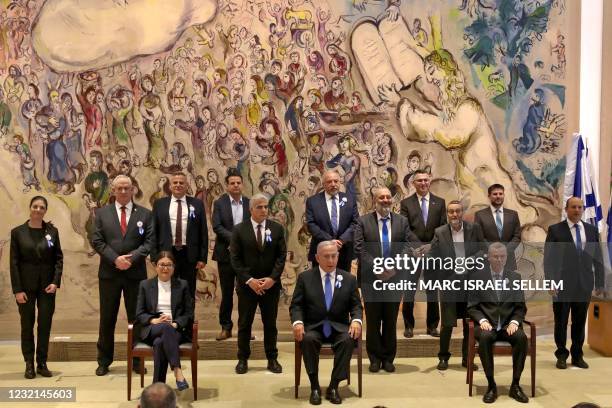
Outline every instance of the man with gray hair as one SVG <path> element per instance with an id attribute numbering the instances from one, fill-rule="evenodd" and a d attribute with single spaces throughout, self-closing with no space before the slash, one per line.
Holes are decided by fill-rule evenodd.
<path id="1" fill-rule="evenodd" d="M 232 266 L 236 273 L 238 282 L 237 288 L 238 302 L 238 363 L 235 369 L 236 373 L 243 374 L 248 371 L 248 359 L 250 355 L 250 344 L 252 325 L 257 307 L 259 306 L 264 329 L 264 347 L 268 362 L 267 366 L 268 370 L 274 373 L 282 373 L 282 368 L 277 359 L 278 355 L 277 342 L 277 330 L 276 323 L 281 284 L 280 278 L 284 268 L 287 253 L 284 228 L 280 224 L 268 219 L 268 197 L 262 194 L 256 194 L 249 202 L 251 218 L 233 227 L 230 245 L 230 258 Z"/>
<path id="2" fill-rule="evenodd" d="M 176 408 L 176 396 L 173 390 L 165 383 L 157 382 L 145 387 L 142 392 L 138 406 L 138 408 Z"/>

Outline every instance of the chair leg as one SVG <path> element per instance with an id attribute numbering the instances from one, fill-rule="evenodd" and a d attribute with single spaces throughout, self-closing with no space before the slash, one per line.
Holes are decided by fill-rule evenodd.
<path id="1" fill-rule="evenodd" d="M 362 395 L 362 357 L 361 353 L 359 353 L 357 361 L 358 373 L 358 395 L 361 399 Z"/>
<path id="2" fill-rule="evenodd" d="M 473 373 L 474 355 L 475 353 L 473 347 L 470 347 L 468 353 L 468 366 L 466 376 L 467 374 L 467 382 L 469 389 L 469 396 L 471 397 L 473 393 Z"/>
<path id="3" fill-rule="evenodd" d="M 301 369 L 301 348 L 298 342 L 295 342 L 295 363 L 294 361 L 295 369 L 295 373 L 294 396 L 296 400 L 298 397 L 298 392 L 300 383 Z"/>
<path id="4" fill-rule="evenodd" d="M 347 384 L 350 385 L 351 383 L 351 372 L 350 361 L 349 363 L 349 367 L 347 375 Z"/>
<path id="5" fill-rule="evenodd" d="M 530 363 L 531 369 L 531 381 L 532 397 L 535 397 L 536 389 L 536 356 L 535 347 L 534 347 L 531 352 L 531 365 Z"/>
<path id="6" fill-rule="evenodd" d="M 140 360 L 139 367 L 141 383 L 141 388 L 144 388 L 144 357 L 141 357 Z"/>
<path id="7" fill-rule="evenodd" d="M 192 378 L 193 392 L 194 396 L 194 400 L 195 402 L 198 398 L 197 394 L 198 392 L 197 379 L 198 374 L 198 370 L 197 363 L 198 365 L 197 356 L 197 347 L 196 350 L 192 352 L 191 362 Z"/>
<path id="8" fill-rule="evenodd" d="M 132 370 L 133 366 L 131 353 L 128 352 L 127 361 L 128 365 L 127 370 L 127 396 L 129 402 L 131 399 L 132 376 Z"/>

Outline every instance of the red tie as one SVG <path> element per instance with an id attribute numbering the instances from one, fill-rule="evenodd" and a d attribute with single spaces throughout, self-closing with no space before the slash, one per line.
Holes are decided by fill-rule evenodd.
<path id="1" fill-rule="evenodd" d="M 176 200 L 177 204 L 177 214 L 175 230 L 175 239 L 174 246 L 178 247 L 182 246 L 182 201 L 180 200 Z"/>
<path id="2" fill-rule="evenodd" d="M 258 246 L 260 249 L 263 248 L 263 242 L 261 230 L 262 226 L 263 225 L 259 224 L 257 226 L 257 242 Z"/>
<path id="3" fill-rule="evenodd" d="M 120 207 L 121 211 L 121 218 L 120 223 L 122 235 L 125 236 L 127 229 L 127 224 L 126 209 L 125 205 Z"/>

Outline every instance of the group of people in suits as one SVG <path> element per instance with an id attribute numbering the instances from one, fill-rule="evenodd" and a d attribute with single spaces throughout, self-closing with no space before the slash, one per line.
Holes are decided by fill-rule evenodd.
<path id="1" fill-rule="evenodd" d="M 400 202 L 401 214 L 393 213 L 393 196 L 387 187 L 374 190 L 375 210 L 360 217 L 354 198 L 340 191 L 340 175 L 333 170 L 323 174 L 323 190 L 306 200 L 306 219 L 312 238 L 308 254 L 313 267 L 298 277 L 290 309 L 294 337 L 300 343 L 311 386 L 310 403 L 321 404 L 321 394 L 318 378 L 318 356 L 322 343 L 331 342 L 335 357 L 331 380 L 324 397 L 333 403 L 341 403 L 337 384 L 346 378 L 352 350 L 362 331 L 363 309 L 367 320 L 366 345 L 371 372 L 395 371 L 397 317 L 403 300 L 404 336 L 414 336 L 414 291 L 404 291 L 381 300 L 370 295 L 373 281 L 394 281 L 400 278 L 394 269 L 386 269 L 380 274 L 373 273 L 373 258 L 392 258 L 398 255 L 460 258 L 488 255 L 487 268 L 479 275 L 424 269 L 410 276 L 413 281 L 455 279 L 479 276 L 483 279 L 520 279 L 513 251 L 520 242 L 520 223 L 517 212 L 503 207 L 504 187 L 496 183 L 487 189 L 491 205 L 476 212 L 474 224 L 465 220 L 461 201 L 446 202 L 430 192 L 431 177 L 427 172 L 418 170 L 413 180 L 416 193 Z M 189 388 L 178 359 L 179 343 L 189 340 L 194 313 L 197 274 L 206 266 L 208 251 L 208 229 L 203 202 L 186 195 L 187 177 L 179 172 L 170 178 L 171 196 L 155 201 L 152 212 L 134 202 L 131 178 L 119 175 L 112 181 L 113 202 L 97 211 L 91 244 L 99 255 L 100 320 L 97 375 L 107 375 L 114 356 L 114 332 L 122 293 L 129 322 L 136 322 L 135 335 L 155 348 L 154 381 L 165 381 L 168 364 L 173 372 L 179 389 Z M 261 193 L 249 198 L 242 194 L 242 176 L 233 169 L 225 179 L 227 192 L 214 203 L 212 217 L 213 229 L 217 236 L 213 257 L 219 265 L 222 299 L 219 315 L 220 332 L 217 341 L 232 337 L 233 291 L 238 295 L 238 374 L 247 373 L 253 322 L 258 306 L 261 312 L 268 371 L 282 373 L 278 357 L 276 324 L 280 287 L 287 251 L 284 227 L 268 218 L 268 197 Z M 11 231 L 11 281 L 21 317 L 23 354 L 26 362 L 25 378 L 51 374 L 45 363 L 56 291 L 61 283 L 63 259 L 57 228 L 43 221 L 48 201 L 37 195 L 30 204 L 30 220 Z M 577 302 L 564 292 L 554 293 L 555 332 L 557 368 L 565 368 L 565 361 L 571 353 L 573 365 L 588 368 L 582 357 L 586 312 L 593 287 L 600 291 L 605 284 L 597 229 L 580 221 L 585 205 L 575 196 L 566 203 L 567 220 L 549 227 L 545 252 L 546 276 L 566 280 L 582 289 Z M 526 354 L 526 339 L 521 326 L 527 310 L 522 292 L 512 297 L 500 297 L 498 293 L 461 293 L 430 290 L 427 295 L 426 333 L 440 339 L 438 370 L 448 369 L 450 337 L 458 319 L 471 318 L 477 325 L 481 360 L 489 385 L 483 400 L 491 403 L 498 397 L 493 372 L 492 344 L 499 339 L 513 344 L 513 381 L 509 395 L 521 403 L 529 400 L 518 385 Z M 158 276 L 147 280 L 145 259 L 150 254 Z M 565 332 L 570 312 L 572 316 L 572 348 L 567 351 Z M 35 304 L 38 308 L 38 341 L 34 368 L 34 336 Z M 462 361 L 467 366 L 467 327 L 464 319 Z M 560 252 L 555 242 L 570 242 L 576 253 Z M 358 262 L 357 279 L 350 273 L 353 259 Z M 133 361 L 135 371 L 140 368 L 139 361 Z"/>

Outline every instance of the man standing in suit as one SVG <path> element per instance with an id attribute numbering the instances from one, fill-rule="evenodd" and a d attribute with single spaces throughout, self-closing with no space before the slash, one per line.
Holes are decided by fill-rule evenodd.
<path id="1" fill-rule="evenodd" d="M 97 210 L 95 218 L 95 230 L 92 235 L 91 245 L 100 256 L 99 273 L 100 326 L 97 347 L 98 353 L 96 375 L 100 376 L 108 374 L 114 355 L 114 334 L 122 291 L 129 323 L 135 322 L 137 298 L 140 281 L 146 279 L 147 275 L 145 261 L 154 244 L 154 232 L 151 211 L 132 202 L 133 189 L 131 178 L 120 174 L 113 180 L 112 191 L 116 201 Z M 134 370 L 140 366 L 137 357 L 134 361 Z M 139 325 L 135 329 L 138 336 Z"/>
<path id="2" fill-rule="evenodd" d="M 507 259 L 506 268 L 511 271 L 517 271 L 517 265 L 515 255 L 515 250 L 521 241 L 521 226 L 517 211 L 503 207 L 504 197 L 504 186 L 500 184 L 493 184 L 488 189 L 488 197 L 492 206 L 480 210 L 475 213 L 475 223 L 480 225 L 484 238 L 487 243 L 498 242 L 502 242 L 507 245 Z"/>
<path id="3" fill-rule="evenodd" d="M 348 272 L 337 268 L 339 254 L 335 241 L 322 241 L 317 246 L 316 260 L 319 266 L 301 273 L 298 277 L 290 308 L 290 312 L 295 340 L 301 343 L 304 363 L 311 385 L 310 403 L 318 406 L 321 402 L 321 392 L 318 379 L 319 354 L 322 343 L 331 343 L 334 354 L 334 364 L 330 382 L 325 398 L 336 405 L 342 402 L 338 392 L 338 383 L 347 378 L 352 353 L 355 347 L 355 340 L 360 337 L 362 326 L 362 307 L 356 278 Z"/>
<path id="4" fill-rule="evenodd" d="M 471 292 L 469 296 L 468 313 L 470 317 L 475 323 L 474 335 L 479 345 L 479 354 L 488 383 L 488 388 L 482 399 L 486 403 L 493 403 L 497 398 L 497 390 L 494 378 L 494 360 L 493 349 L 495 342 L 500 341 L 510 342 L 512 349 L 513 375 L 509 393 L 510 397 L 521 403 L 526 403 L 530 400 L 520 387 L 520 378 L 523 370 L 528 348 L 528 340 L 521 326 L 527 311 L 523 291 L 513 289 L 513 282 L 521 279 L 520 274 L 505 267 L 508 258 L 506 246 L 501 243 L 497 242 L 490 245 L 488 251 L 488 261 L 489 267 L 475 273 L 471 279 L 487 282 L 492 281 L 493 285 L 501 285 L 506 281 L 504 290 L 482 290 Z"/>
<path id="5" fill-rule="evenodd" d="M 556 367 L 560 369 L 567 368 L 566 358 L 571 355 L 572 359 L 571 364 L 577 367 L 585 369 L 589 367 L 583 358 L 582 348 L 585 337 L 585 327 L 591 295 L 594 287 L 596 296 L 600 296 L 604 293 L 605 281 L 603 261 L 597 228 L 590 224 L 581 221 L 584 211 L 584 205 L 581 199 L 577 197 L 571 197 L 566 202 L 565 209 L 567 216 L 567 220 L 550 226 L 547 234 L 544 255 L 544 270 L 546 278 L 558 281 L 563 280 L 563 290 L 553 292 L 554 336 L 557 348 L 555 355 L 557 359 Z M 572 343 L 569 352 L 566 346 L 568 321 L 570 313 L 572 317 L 571 334 Z"/>
<path id="6" fill-rule="evenodd" d="M 313 269 L 317 266 L 315 254 L 318 243 L 330 240 L 335 242 L 339 252 L 338 267 L 343 270 L 350 272 L 353 255 L 353 230 L 359 216 L 356 202 L 352 196 L 340 192 L 340 176 L 336 170 L 328 170 L 323 175 L 323 183 L 324 191 L 309 197 L 306 201 L 306 218 L 308 229 L 312 236 L 309 249 L 308 260 L 312 262 Z"/>
<path id="7" fill-rule="evenodd" d="M 360 217 L 355 228 L 355 251 L 359 261 L 358 280 L 364 294 L 365 308 L 367 322 L 366 347 L 370 361 L 369 372 L 378 372 L 381 367 L 388 372 L 395 372 L 394 360 L 397 346 L 396 331 L 397 316 L 402 292 L 392 293 L 387 292 L 377 296 L 373 290 L 374 282 L 378 280 L 384 281 L 397 280 L 396 270 L 387 270 L 376 276 L 373 271 L 374 258 L 393 258 L 397 255 L 403 255 L 408 242 L 415 246 L 420 243 L 417 238 L 410 230 L 408 220 L 404 217 L 391 211 L 393 203 L 392 195 L 388 188 L 377 188 L 374 193 L 376 204 L 376 211 Z"/>
<path id="8" fill-rule="evenodd" d="M 281 284 L 280 278 L 284 268 L 287 253 L 284 229 L 280 224 L 268 219 L 268 198 L 262 194 L 256 194 L 250 201 L 250 208 L 251 218 L 235 227 L 232 232 L 230 247 L 230 254 L 232 266 L 236 273 L 239 283 L 237 290 L 239 315 L 238 322 L 238 363 L 235 369 L 236 373 L 243 374 L 249 370 L 247 361 L 250 355 L 250 344 L 252 325 L 257 307 L 259 306 L 264 329 L 264 347 L 268 362 L 267 369 L 274 373 L 282 373 L 282 366 L 278 363 L 277 334 L 276 323 Z"/>
<path id="9" fill-rule="evenodd" d="M 206 266 L 208 251 L 208 234 L 206 216 L 202 201 L 196 198 L 186 196 L 187 186 L 187 178 L 184 173 L 178 172 L 170 176 L 170 184 L 171 196 L 158 199 L 153 203 L 153 216 L 155 235 L 155 245 L 151 255 L 156 261 L 158 252 L 165 251 L 172 252 L 175 259 L 175 272 L 174 277 L 187 281 L 195 308 L 196 279 L 197 272 Z"/>
<path id="10" fill-rule="evenodd" d="M 432 241 L 435 229 L 447 223 L 445 199 L 430 193 L 431 176 L 427 171 L 419 169 L 415 171 L 413 182 L 416 192 L 409 197 L 401 201 L 401 214 L 408 219 L 412 231 L 422 243 L 428 244 Z M 438 326 L 440 319 L 437 290 L 427 290 L 427 315 L 426 320 L 427 334 L 434 337 L 439 337 Z M 403 337 L 412 338 L 415 324 L 414 311 L 414 291 L 405 294 L 402 310 L 405 328 Z"/>
<path id="11" fill-rule="evenodd" d="M 213 203 L 212 219 L 213 229 L 216 235 L 216 241 L 212 259 L 217 262 L 221 289 L 221 303 L 219 309 L 219 322 L 222 330 L 215 340 L 223 340 L 232 337 L 233 324 L 232 319 L 233 299 L 236 277 L 236 273 L 231 265 L 229 247 L 234 226 L 250 219 L 249 198 L 242 195 L 243 182 L 242 177 L 236 169 L 230 169 L 225 179 L 227 193 L 223 195 Z"/>
<path id="12" fill-rule="evenodd" d="M 457 200 L 452 200 L 447 207 L 447 216 L 449 224 L 436 228 L 431 245 L 429 256 L 445 260 L 450 258 L 454 260 L 454 265 L 464 265 L 467 258 L 483 257 L 486 249 L 480 226 L 463 220 L 463 204 Z M 467 295 L 463 290 L 440 291 L 441 305 L 441 326 L 438 370 L 447 370 L 450 356 L 450 343 L 453 329 L 457 324 L 457 318 L 467 318 Z M 468 278 L 471 272 L 468 267 L 456 267 L 449 270 L 439 270 L 435 272 L 439 281 L 461 281 Z M 467 368 L 467 354 L 468 324 L 464 320 L 463 325 L 462 358 L 462 366 Z M 478 366 L 474 366 L 475 371 Z"/>

